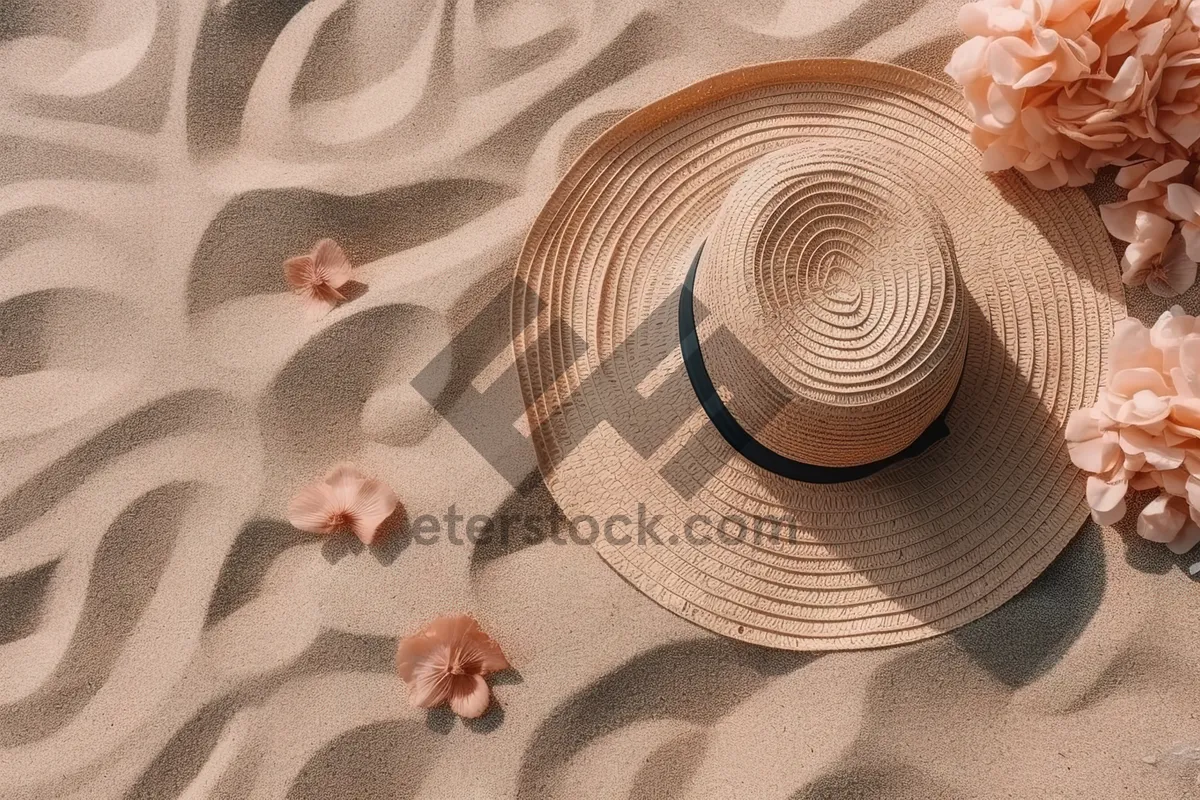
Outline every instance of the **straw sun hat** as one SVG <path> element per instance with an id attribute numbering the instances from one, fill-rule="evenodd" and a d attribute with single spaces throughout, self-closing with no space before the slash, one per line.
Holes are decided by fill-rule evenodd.
<path id="1" fill-rule="evenodd" d="M 1040 191 L 1016 175 L 985 175 L 958 92 L 930 78 L 895 66 L 851 60 L 802 60 L 747 67 L 706 79 L 635 112 L 592 143 L 562 179 L 534 224 L 517 263 L 513 323 L 516 359 L 533 440 L 548 487 L 565 514 L 624 578 L 671 611 L 718 633 L 768 646 L 805 650 L 874 647 L 932 637 L 994 610 L 1033 580 L 1060 552 L 1087 516 L 1083 479 L 1069 459 L 1061 431 L 1071 410 L 1094 402 L 1113 322 L 1126 314 L 1114 254 L 1094 209 L 1078 190 Z"/>

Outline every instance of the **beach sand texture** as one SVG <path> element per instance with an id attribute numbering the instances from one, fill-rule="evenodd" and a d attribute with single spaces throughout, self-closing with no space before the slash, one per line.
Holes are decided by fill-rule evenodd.
<path id="1" fill-rule="evenodd" d="M 507 285 L 524 234 L 558 177 L 593 137 L 630 110 L 715 71 L 783 57 L 851 56 L 891 61 L 937 75 L 958 40 L 954 0 L 0 0 L 0 651 L 0 798 L 28 798 L 831 798 L 1200 798 L 1200 593 L 1181 558 L 1130 533 L 1088 526 L 1035 585 L 980 622 L 916 646 L 819 656 L 767 650 L 716 637 L 675 617 L 625 583 L 586 546 L 538 542 L 419 545 L 403 530 L 375 550 L 299 533 L 284 520 L 289 496 L 338 460 L 351 459 L 388 482 L 416 514 L 555 513 L 536 472 L 514 488 L 410 383 L 423 370 L 440 407 L 494 379 L 495 399 L 519 412 L 520 396 L 506 381 L 508 303 L 488 304 Z M 503 646 L 516 670 L 495 677 L 495 707 L 477 722 L 410 708 L 393 664 L 396 640 L 442 612 L 473 612 Z M 357 268 L 349 301 L 316 322 L 284 286 L 281 263 L 325 235 L 340 240 Z M 1127 292 L 1132 313 L 1150 321 L 1167 305 L 1140 289 Z M 534 466 L 527 446 L 503 456 L 518 473 Z M 1182 300 L 1198 312 L 1200 289 Z"/>

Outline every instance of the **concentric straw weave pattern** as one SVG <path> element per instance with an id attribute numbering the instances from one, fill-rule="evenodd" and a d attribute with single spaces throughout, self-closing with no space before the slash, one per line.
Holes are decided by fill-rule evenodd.
<path id="1" fill-rule="evenodd" d="M 736 420 L 768 448 L 795 461 L 824 466 L 860 465 L 889 457 L 910 445 L 946 408 L 961 375 L 967 344 L 965 301 L 947 229 L 935 205 L 906 186 L 901 162 L 852 142 L 834 147 L 814 142 L 777 150 L 749 167 L 726 197 L 703 253 L 696 280 L 696 297 L 735 338 L 739 347 L 723 347 L 718 339 L 703 353 L 713 383 L 729 390 L 726 405 Z"/>

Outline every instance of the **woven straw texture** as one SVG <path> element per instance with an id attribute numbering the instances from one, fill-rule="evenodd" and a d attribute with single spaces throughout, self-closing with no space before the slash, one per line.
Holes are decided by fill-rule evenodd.
<path id="1" fill-rule="evenodd" d="M 982 174 L 958 93 L 935 80 L 897 67 L 853 60 L 806 60 L 759 65 L 712 77 L 639 110 L 602 135 L 567 172 L 533 226 L 518 261 L 513 320 L 517 364 L 538 458 L 552 494 L 578 530 L 593 528 L 597 550 L 623 577 L 665 607 L 715 632 L 768 646 L 804 650 L 879 647 L 934 636 L 993 611 L 1037 576 L 1064 547 L 1086 518 L 1082 478 L 1068 460 L 1061 432 L 1069 411 L 1094 400 L 1113 322 L 1125 315 L 1118 268 L 1096 212 L 1078 191 L 1041 192 L 1015 176 Z M 854 464 L 902 447 L 955 395 L 946 421 L 951 434 L 921 454 L 859 481 L 816 486 L 772 475 L 738 456 L 707 421 L 682 368 L 675 298 L 696 248 L 708 240 L 697 274 L 697 299 L 706 311 L 697 327 L 714 380 L 731 411 L 767 445 L 798 460 Z M 771 408 L 737 364 L 748 351 L 778 379 L 784 408 L 775 419 L 754 420 L 756 409 Z"/>
<path id="2" fill-rule="evenodd" d="M 831 467 L 870 463 L 904 450 L 941 412 L 950 400 L 962 372 L 967 336 L 965 304 L 949 237 L 939 213 L 921 196 L 907 190 L 902 159 L 867 143 L 850 141 L 833 149 L 816 141 L 782 149 L 752 164 L 728 193 L 706 244 L 696 279 L 696 299 L 733 338 L 713 340 L 703 354 L 711 379 L 729 392 L 727 406 L 739 423 L 775 452 L 801 462 Z"/>

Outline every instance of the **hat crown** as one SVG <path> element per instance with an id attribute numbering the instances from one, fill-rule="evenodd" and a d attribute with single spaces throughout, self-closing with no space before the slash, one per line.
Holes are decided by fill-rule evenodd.
<path id="1" fill-rule="evenodd" d="M 866 464 L 894 455 L 909 446 L 947 407 L 963 370 L 967 341 L 966 300 L 947 227 L 935 206 L 911 186 L 898 162 L 877 148 L 856 150 L 854 143 L 807 143 L 776 150 L 748 167 L 727 194 L 705 245 L 695 280 L 695 300 L 733 337 L 711 336 L 702 346 L 706 367 L 731 414 L 750 435 L 778 454 L 807 464 L 836 467 Z"/>

